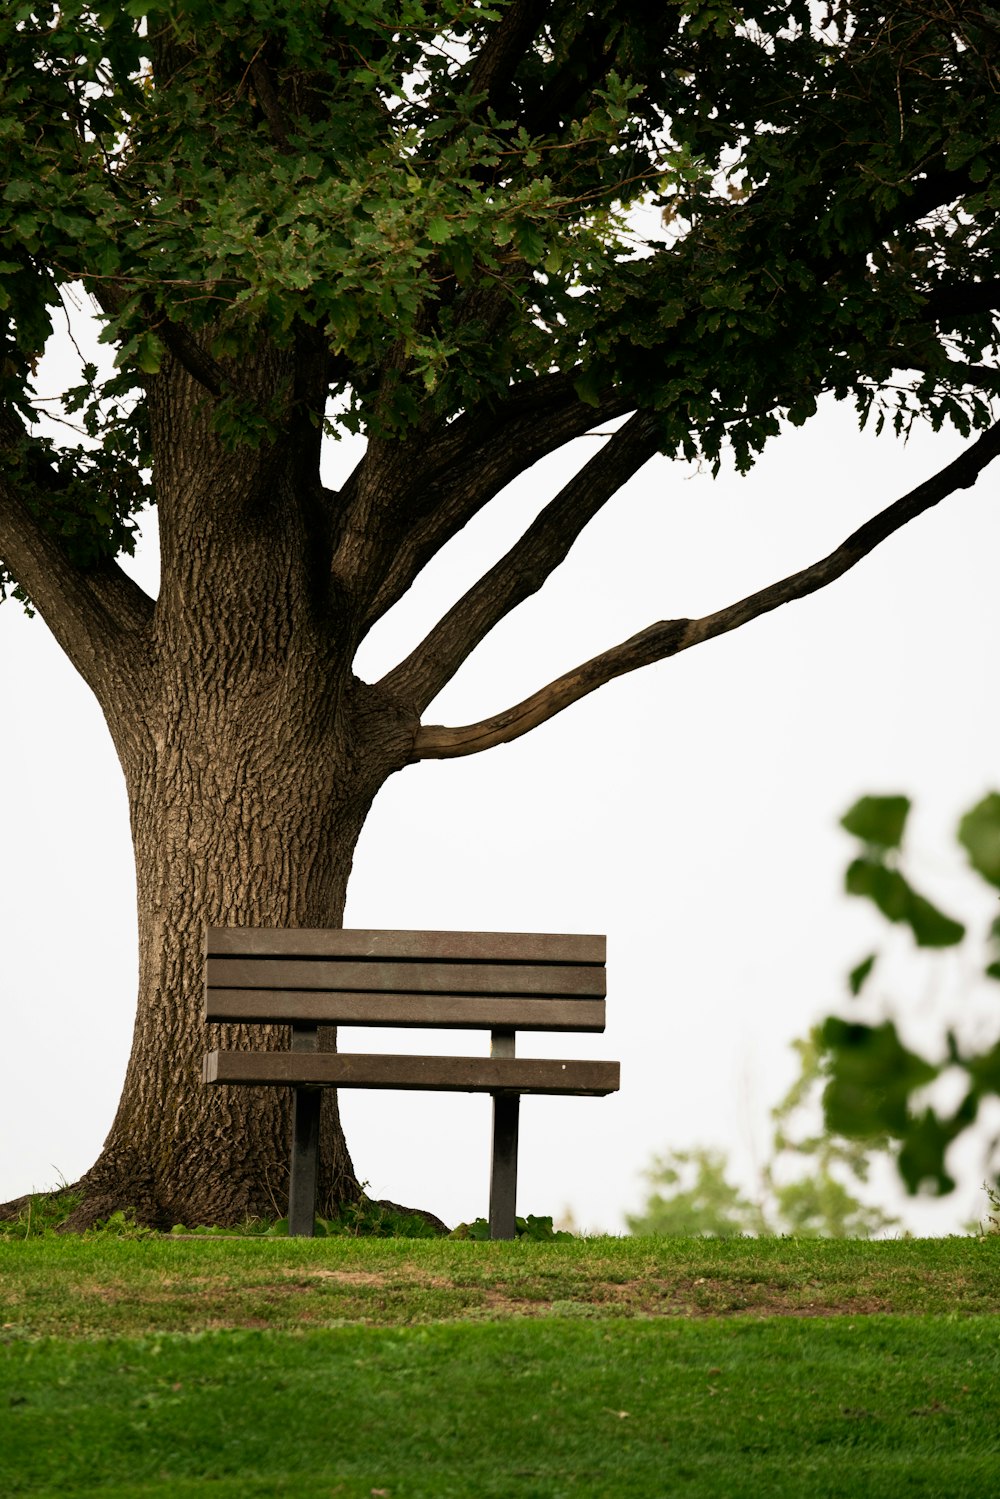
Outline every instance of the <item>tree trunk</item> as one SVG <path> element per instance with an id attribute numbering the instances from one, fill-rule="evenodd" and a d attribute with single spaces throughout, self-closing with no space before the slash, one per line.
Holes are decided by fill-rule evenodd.
<path id="1" fill-rule="evenodd" d="M 203 1018 L 205 925 L 339 926 L 355 846 L 375 793 L 410 754 L 417 724 L 351 674 L 358 613 L 347 591 L 330 596 L 330 536 L 302 456 L 318 440 L 311 429 L 271 445 L 229 451 L 220 443 L 199 390 L 179 367 L 168 365 L 150 397 L 151 429 L 155 452 L 163 581 L 150 627 L 112 659 L 114 671 L 89 674 L 111 728 L 127 783 L 137 873 L 139 989 L 133 1046 L 120 1105 L 101 1156 L 83 1179 L 84 1199 L 69 1225 L 79 1228 L 123 1206 L 156 1226 L 235 1223 L 249 1215 L 282 1216 L 287 1205 L 292 1090 L 207 1088 L 202 1084 L 202 1054 L 216 1044 L 286 1047 L 289 1031 L 208 1027 Z M 328 1090 L 323 1107 L 319 1212 L 356 1198 L 359 1190 L 339 1122 L 336 1095 Z M 282 359 L 264 347 L 257 368 L 244 370 L 262 389 L 284 377 Z M 335 1047 L 335 1032 L 327 1031 L 319 1044 Z"/>
<path id="2" fill-rule="evenodd" d="M 298 674 L 315 692 L 267 694 L 259 690 L 242 698 L 230 692 L 192 691 L 191 681 L 179 675 L 163 698 L 157 724 L 146 722 L 124 757 L 138 877 L 139 991 L 133 1046 L 119 1108 L 100 1158 L 83 1179 L 85 1198 L 69 1225 L 80 1228 L 124 1206 L 154 1226 L 237 1223 L 248 1216 L 283 1217 L 287 1207 L 291 1090 L 205 1087 L 201 1081 L 203 1052 L 214 1045 L 288 1046 L 288 1027 L 209 1028 L 203 1020 L 204 925 L 335 926 L 341 923 L 353 851 L 371 800 L 390 769 L 365 730 L 384 715 L 364 712 L 366 690 L 358 683 L 349 695 L 355 711 L 316 713 L 329 684 L 322 670 Z M 325 1091 L 318 1210 L 324 1216 L 360 1191 L 341 1130 L 335 1092 Z M 326 1030 L 320 1044 L 335 1048 L 335 1031 Z"/>

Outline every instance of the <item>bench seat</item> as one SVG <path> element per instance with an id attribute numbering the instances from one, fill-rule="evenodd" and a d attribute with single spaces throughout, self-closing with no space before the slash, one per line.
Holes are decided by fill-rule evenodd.
<path id="1" fill-rule="evenodd" d="M 355 1088 L 450 1091 L 478 1093 L 506 1092 L 577 1096 L 606 1096 L 620 1087 L 620 1066 L 617 1062 L 565 1061 L 517 1058 L 344 1053 L 268 1052 L 229 1052 L 216 1050 L 208 1054 L 205 1061 L 205 1082 L 248 1085 L 333 1086 L 340 1088 Z"/>

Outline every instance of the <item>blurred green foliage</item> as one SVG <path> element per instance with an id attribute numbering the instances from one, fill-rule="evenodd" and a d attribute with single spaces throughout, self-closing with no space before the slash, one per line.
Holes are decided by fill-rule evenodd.
<path id="1" fill-rule="evenodd" d="M 821 1115 L 820 1098 L 829 1076 L 829 1060 L 817 1029 L 792 1043 L 800 1064 L 796 1079 L 772 1113 L 774 1127 L 768 1156 L 761 1169 L 756 1192 L 747 1196 L 729 1181 L 727 1160 L 723 1152 L 703 1147 L 656 1156 L 644 1175 L 652 1190 L 640 1211 L 626 1218 L 630 1233 L 717 1237 L 782 1234 L 802 1238 L 869 1238 L 900 1223 L 854 1191 L 868 1183 L 873 1156 L 885 1150 L 888 1142 L 850 1139 L 815 1125 Z"/>
<path id="2" fill-rule="evenodd" d="M 955 1182 L 946 1164 L 951 1143 L 977 1123 L 984 1099 L 1000 1094 L 1000 1039 L 984 1048 L 961 1044 L 954 1030 L 949 1030 L 942 1049 L 925 1055 L 906 1046 L 892 1017 L 873 1024 L 842 1016 L 829 1016 L 821 1030 L 821 1045 L 829 1075 L 823 1097 L 828 1129 L 857 1140 L 885 1136 L 895 1142 L 898 1170 L 909 1192 L 927 1190 L 940 1195 L 954 1190 Z M 985 977 L 1000 981 L 1000 917 L 995 917 L 982 929 L 967 933 L 967 925 L 944 914 L 917 892 L 900 866 L 905 859 L 904 834 L 910 803 L 906 797 L 863 797 L 842 819 L 843 828 L 863 841 L 863 850 L 848 866 L 845 881 L 848 893 L 868 899 L 887 920 L 909 927 L 917 948 L 967 946 L 982 954 L 975 963 Z M 1000 888 L 1000 794 L 990 792 L 963 815 L 955 833 L 970 869 L 993 888 Z M 920 1094 L 949 1068 L 964 1074 L 963 1094 L 954 1109 L 943 1113 Z M 878 954 L 872 952 L 848 975 L 848 988 L 855 998 L 863 992 L 876 968 Z"/>

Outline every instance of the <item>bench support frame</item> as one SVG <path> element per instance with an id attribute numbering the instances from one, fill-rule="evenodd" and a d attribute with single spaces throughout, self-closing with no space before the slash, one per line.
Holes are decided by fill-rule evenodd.
<path id="1" fill-rule="evenodd" d="M 493 1097 L 489 1221 L 491 1239 L 513 1240 L 516 1236 L 516 1187 L 520 1094 L 516 1093 L 494 1093 Z M 494 1029 L 491 1033 L 491 1057 L 515 1057 L 515 1031 L 511 1029 Z"/>
<path id="2" fill-rule="evenodd" d="M 322 1088 L 296 1087 L 294 1094 L 288 1216 L 288 1236 L 315 1237 L 316 1202 Z M 516 1189 L 518 1150 L 520 1094 L 507 1092 L 492 1094 L 492 1124 L 489 1223 L 491 1239 L 512 1240 L 516 1238 Z M 292 1027 L 291 1048 L 293 1052 L 318 1050 L 318 1029 L 316 1025 L 297 1024 Z M 498 1029 L 491 1032 L 491 1057 L 515 1057 L 515 1030 Z"/>
<path id="3" fill-rule="evenodd" d="M 290 1236 L 315 1236 L 315 1209 L 318 1172 L 320 1122 L 322 1090 L 317 1087 L 297 1087 L 294 1092 L 292 1140 L 289 1189 L 288 1230 Z M 315 1052 L 318 1048 L 318 1025 L 293 1024 L 290 1049 L 294 1052 Z"/>

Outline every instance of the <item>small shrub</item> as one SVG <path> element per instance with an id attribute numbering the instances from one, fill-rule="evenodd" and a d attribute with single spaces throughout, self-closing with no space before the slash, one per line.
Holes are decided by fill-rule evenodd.
<path id="1" fill-rule="evenodd" d="M 553 1228 L 553 1220 L 551 1216 L 538 1216 L 530 1215 L 515 1218 L 517 1239 L 546 1242 L 551 1241 L 570 1241 L 576 1236 L 566 1230 L 557 1230 Z M 454 1240 L 475 1240 L 484 1241 L 490 1239 L 489 1222 L 483 1218 L 478 1218 L 471 1223 L 461 1223 L 447 1236 Z"/>
<path id="2" fill-rule="evenodd" d="M 159 1236 L 157 1230 L 138 1222 L 133 1208 L 125 1208 L 114 1212 L 104 1219 L 96 1221 L 92 1227 L 84 1232 L 83 1238 L 143 1239 Z"/>
<path id="3" fill-rule="evenodd" d="M 44 1193 L 30 1195 L 14 1218 L 0 1221 L 0 1237 L 18 1239 L 37 1237 L 54 1231 L 61 1226 L 81 1201 L 83 1194 L 63 1188 Z"/>
<path id="4" fill-rule="evenodd" d="M 314 1237 L 434 1238 L 442 1235 L 422 1214 L 388 1207 L 363 1195 L 357 1202 L 344 1205 L 335 1217 L 328 1219 L 316 1218 Z M 208 1225 L 189 1227 L 179 1224 L 170 1231 L 175 1235 L 258 1237 L 286 1237 L 288 1233 L 288 1218 L 283 1217 L 273 1222 L 252 1218 L 237 1226 L 223 1227 Z"/>

